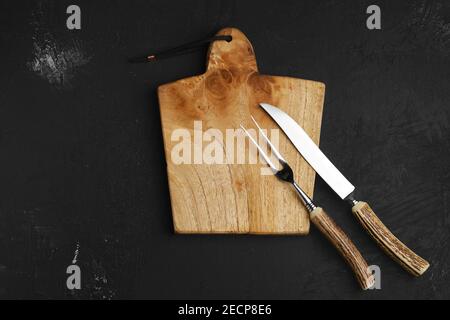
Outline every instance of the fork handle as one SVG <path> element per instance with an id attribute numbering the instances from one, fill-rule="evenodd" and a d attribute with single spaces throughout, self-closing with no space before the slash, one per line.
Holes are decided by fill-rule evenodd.
<path id="1" fill-rule="evenodd" d="M 420 276 L 428 269 L 429 263 L 410 249 L 404 244 L 385 226 L 366 202 L 359 201 L 353 206 L 352 211 L 362 225 L 383 250 L 406 270 L 415 276 Z"/>
<path id="2" fill-rule="evenodd" d="M 374 278 L 364 258 L 356 247 L 346 234 L 322 208 L 316 207 L 310 214 L 310 218 L 313 223 L 320 231 L 333 245 L 339 252 L 353 271 L 361 287 L 365 290 L 371 288 L 374 284 Z"/>

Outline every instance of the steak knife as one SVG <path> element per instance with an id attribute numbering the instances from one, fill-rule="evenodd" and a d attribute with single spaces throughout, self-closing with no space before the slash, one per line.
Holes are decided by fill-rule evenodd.
<path id="1" fill-rule="evenodd" d="M 372 209 L 367 202 L 359 201 L 354 198 L 354 192 L 355 188 L 322 152 L 316 144 L 311 139 L 298 123 L 282 110 L 276 107 L 266 103 L 260 103 L 260 105 L 272 118 L 279 126 L 303 157 L 332 189 L 338 194 L 340 198 L 347 201 L 352 207 L 352 212 L 364 228 L 384 251 L 393 259 L 414 276 L 420 276 L 428 269 L 429 263 L 424 259 L 415 253 L 404 244 L 385 226 Z"/>

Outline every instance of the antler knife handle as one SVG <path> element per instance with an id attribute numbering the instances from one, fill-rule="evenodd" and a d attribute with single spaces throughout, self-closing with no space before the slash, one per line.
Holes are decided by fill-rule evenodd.
<path id="1" fill-rule="evenodd" d="M 415 276 L 420 276 L 428 269 L 429 263 L 411 250 L 397 238 L 390 231 L 381 221 L 367 203 L 362 201 L 359 201 L 353 206 L 352 211 L 362 225 L 371 236 L 385 252 L 406 270 Z"/>
<path id="2" fill-rule="evenodd" d="M 369 269 L 366 261 L 353 243 L 345 233 L 323 209 L 317 206 L 310 214 L 310 218 L 313 223 L 320 231 L 334 246 L 336 248 L 352 269 L 361 287 L 365 290 L 372 287 L 374 284 L 374 278 Z"/>

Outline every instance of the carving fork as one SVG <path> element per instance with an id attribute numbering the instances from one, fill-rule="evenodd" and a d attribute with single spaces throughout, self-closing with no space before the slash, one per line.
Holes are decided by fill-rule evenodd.
<path id="1" fill-rule="evenodd" d="M 285 159 L 270 141 L 254 118 L 251 117 L 259 131 L 260 135 L 268 146 L 279 163 L 281 168 L 274 165 L 271 159 L 250 134 L 245 127 L 241 125 L 242 130 L 246 133 L 250 140 L 256 147 L 268 166 L 276 177 L 282 181 L 290 183 L 294 188 L 297 194 L 308 211 L 312 222 L 319 230 L 333 245 L 338 251 L 353 271 L 362 289 L 366 290 L 374 285 L 374 278 L 368 267 L 367 263 L 356 247 L 346 234 L 322 208 L 315 205 L 311 198 L 304 192 L 294 179 L 293 171 Z"/>

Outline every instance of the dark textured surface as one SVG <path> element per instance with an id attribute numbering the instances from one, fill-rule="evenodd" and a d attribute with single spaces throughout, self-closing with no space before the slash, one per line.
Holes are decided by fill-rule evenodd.
<path id="1" fill-rule="evenodd" d="M 0 151 L 0 298 L 7 298 L 317 298 L 407 298 L 450 298 L 450 217 L 450 89 L 450 6 L 447 1 L 209 1 L 76 1 L 82 10 L 82 31 L 67 31 L 65 9 L 71 2 L 65 1 L 1 1 L 0 6 Z M 359 194 L 372 205 L 382 220 L 405 242 L 431 262 L 431 269 L 421 278 L 413 279 L 379 250 L 350 214 L 350 209 L 318 178 L 315 197 L 350 235 L 371 264 L 378 264 L 382 271 L 382 291 L 361 292 L 351 274 L 335 251 L 315 229 L 307 237 L 222 236 L 179 236 L 173 234 L 156 90 L 157 85 L 203 72 L 206 49 L 197 53 L 149 65 L 130 65 L 125 61 L 129 56 L 184 43 L 210 35 L 225 26 L 235 26 L 245 32 L 255 47 L 261 73 L 287 75 L 326 82 L 327 87 L 321 146 L 358 187 Z M 82 290 L 72 293 L 65 289 L 66 268 L 71 262 L 78 242 L 80 246 L 78 262 L 82 269 Z M 374 3 L 382 8 L 382 31 L 368 31 L 365 25 L 367 5 Z M 49 56 L 57 62 L 54 69 L 41 67 Z"/>

